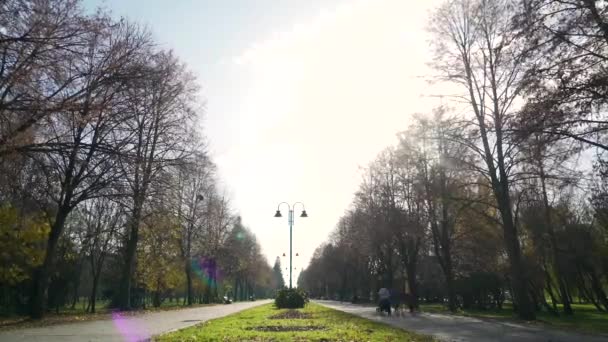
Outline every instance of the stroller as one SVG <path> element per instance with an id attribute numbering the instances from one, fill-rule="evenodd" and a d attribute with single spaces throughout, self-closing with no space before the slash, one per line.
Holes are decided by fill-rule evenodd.
<path id="1" fill-rule="evenodd" d="M 387 298 L 379 300 L 378 306 L 376 308 L 376 312 L 381 313 L 386 311 L 390 317 L 391 313 L 391 303 L 389 299 Z"/>

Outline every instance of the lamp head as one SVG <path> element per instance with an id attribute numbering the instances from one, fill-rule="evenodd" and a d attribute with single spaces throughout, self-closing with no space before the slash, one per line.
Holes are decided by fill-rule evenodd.
<path id="1" fill-rule="evenodd" d="M 300 217 L 304 218 L 308 217 L 307 212 L 306 214 L 306 210 L 303 210 L 300 216 Z"/>
<path id="2" fill-rule="evenodd" d="M 282 215 L 280 211 L 281 210 L 277 210 L 274 216 L 275 217 L 280 217 L 278 218 L 282 217 Z"/>

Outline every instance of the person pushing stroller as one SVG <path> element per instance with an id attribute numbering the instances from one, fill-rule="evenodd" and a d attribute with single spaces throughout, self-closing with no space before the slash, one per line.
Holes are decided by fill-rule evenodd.
<path id="1" fill-rule="evenodd" d="M 391 315 L 391 310 L 390 293 L 388 289 L 384 287 L 378 291 L 379 298 L 378 309 L 379 312 L 387 311 L 388 315 Z"/>

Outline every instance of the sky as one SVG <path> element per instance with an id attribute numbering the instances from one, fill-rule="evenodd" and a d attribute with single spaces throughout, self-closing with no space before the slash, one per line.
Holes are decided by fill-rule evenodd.
<path id="1" fill-rule="evenodd" d="M 339 219 L 349 207 L 362 178 L 363 169 L 385 148 L 397 142 L 396 134 L 407 128 L 412 113 L 428 113 L 438 102 L 428 81 L 430 53 L 426 25 L 429 12 L 439 1 L 371 0 L 83 0 L 87 10 L 100 6 L 110 10 L 115 17 L 123 16 L 148 26 L 161 47 L 174 50 L 196 76 L 201 86 L 200 100 L 206 104 L 202 114 L 203 132 L 209 142 L 209 151 L 218 168 L 218 176 L 236 211 L 241 215 L 244 224 L 254 231 L 270 264 L 284 253 L 289 256 L 289 231 L 286 206 L 281 207 L 283 218 L 273 218 L 279 202 L 304 202 L 309 218 L 299 218 L 302 207 L 297 206 L 293 237 L 294 265 L 294 284 L 300 270 L 306 267 L 315 249 L 328 238 Z M 283 265 L 288 265 L 288 258 L 282 258 Z"/>

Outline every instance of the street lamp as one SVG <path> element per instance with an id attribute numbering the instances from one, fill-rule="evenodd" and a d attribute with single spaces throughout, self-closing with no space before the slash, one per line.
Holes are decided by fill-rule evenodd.
<path id="1" fill-rule="evenodd" d="M 292 230 L 294 222 L 294 212 L 296 205 L 300 204 L 302 207 L 302 212 L 300 217 L 304 218 L 308 217 L 303 203 L 297 202 L 290 206 L 287 202 L 281 202 L 278 206 L 276 212 L 274 216 L 279 218 L 283 216 L 282 215 L 279 209 L 282 204 L 286 204 L 288 207 L 288 220 L 290 237 L 289 258 L 290 256 L 289 265 L 289 288 L 292 289 L 292 273 L 293 269 L 292 262 Z"/>

